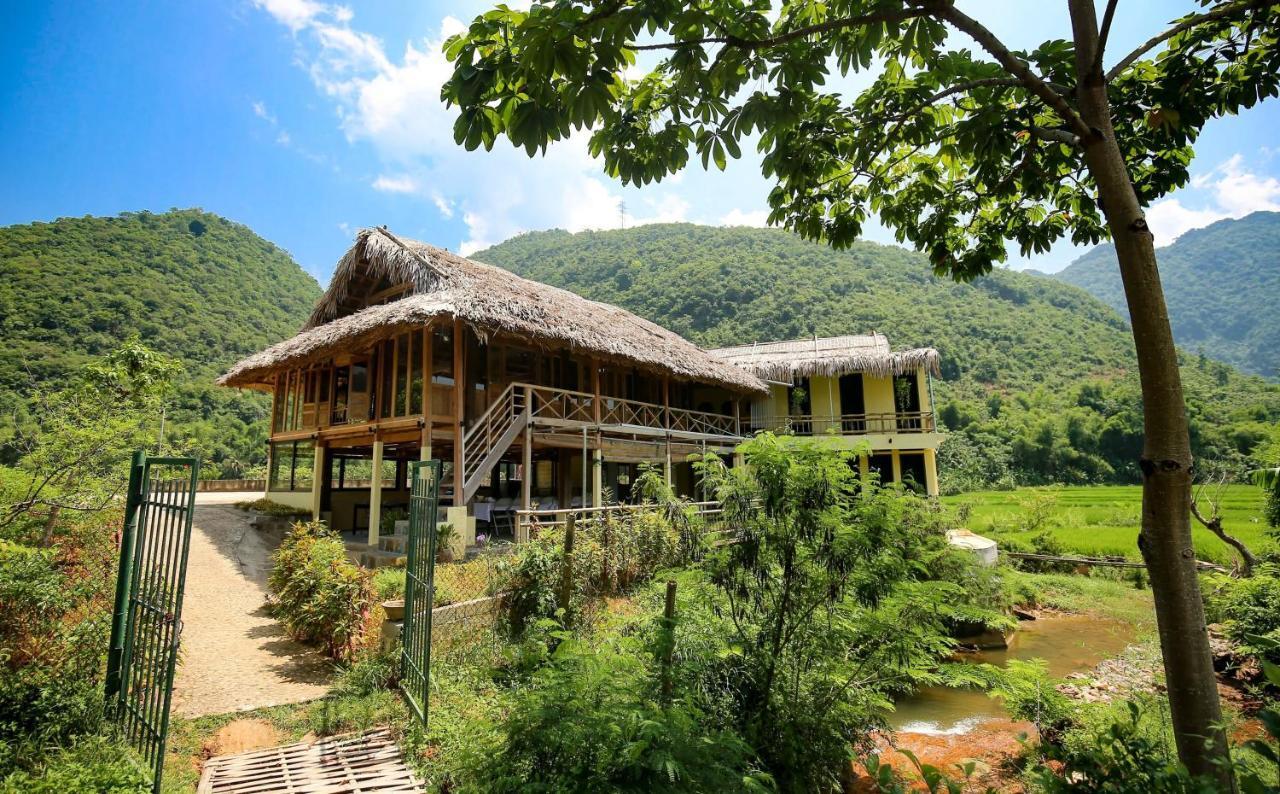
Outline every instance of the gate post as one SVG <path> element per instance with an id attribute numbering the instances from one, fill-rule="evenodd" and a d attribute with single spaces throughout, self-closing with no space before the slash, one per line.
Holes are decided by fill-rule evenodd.
<path id="1" fill-rule="evenodd" d="M 105 694 L 109 709 L 111 700 L 119 695 L 121 683 L 121 669 L 129 596 L 129 589 L 132 578 L 138 509 L 143 497 L 140 493 L 145 456 L 143 450 L 137 450 L 132 456 L 126 496 L 126 505 L 121 536 L 120 553 L 105 685 Z"/>

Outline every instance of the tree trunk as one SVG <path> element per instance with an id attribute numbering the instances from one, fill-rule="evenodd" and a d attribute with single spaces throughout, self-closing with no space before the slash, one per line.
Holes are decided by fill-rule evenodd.
<path id="1" fill-rule="evenodd" d="M 1180 759 L 1193 774 L 1213 777 L 1222 791 L 1235 791 L 1221 714 L 1191 536 L 1191 458 L 1188 423 L 1177 358 L 1150 231 L 1147 226 L 1112 125 L 1106 86 L 1095 56 L 1099 38 L 1093 0 L 1070 0 L 1076 52 L 1080 114 L 1094 133 L 1081 143 L 1115 246 L 1132 325 L 1143 397 L 1144 425 L 1142 521 L 1138 544 L 1147 565 L 1153 592 L 1174 733 Z"/>

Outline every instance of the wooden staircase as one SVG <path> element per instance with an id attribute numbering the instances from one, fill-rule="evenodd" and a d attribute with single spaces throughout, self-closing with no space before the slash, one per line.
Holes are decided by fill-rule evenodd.
<path id="1" fill-rule="evenodd" d="M 462 440 L 463 462 L 461 498 L 454 501 L 454 505 L 463 505 L 470 502 L 487 474 L 497 463 L 527 426 L 530 420 L 530 410 L 526 388 L 521 385 L 513 384 L 508 386 L 500 396 L 465 433 Z M 456 472 L 454 476 L 455 487 L 459 478 Z"/>

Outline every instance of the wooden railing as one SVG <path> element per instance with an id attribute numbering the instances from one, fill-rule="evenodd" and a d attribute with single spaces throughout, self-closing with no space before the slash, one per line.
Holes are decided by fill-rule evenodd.
<path id="1" fill-rule="evenodd" d="M 536 508 L 515 511 L 515 538 L 517 543 L 527 541 L 538 536 L 539 532 L 552 527 L 563 527 L 571 517 L 579 524 L 592 521 L 602 521 L 619 518 L 638 512 L 657 509 L 654 504 L 623 504 L 593 507 L 541 510 Z M 722 503 L 714 501 L 690 502 L 695 514 L 713 525 L 723 512 Z"/>
<path id="2" fill-rule="evenodd" d="M 507 387 L 498 398 L 465 433 L 462 440 L 463 456 L 463 484 L 470 484 L 485 468 L 485 461 L 498 446 L 509 446 L 512 439 L 511 429 L 525 412 L 528 392 L 522 385 L 512 384 Z"/>
<path id="3" fill-rule="evenodd" d="M 539 419 L 592 424 L 595 420 L 593 394 L 530 384 L 513 384 L 517 387 L 529 389 L 531 396 L 531 417 L 535 420 Z"/>
<path id="4" fill-rule="evenodd" d="M 934 432 L 936 427 L 932 412 L 900 412 L 887 413 L 832 415 L 804 415 L 769 417 L 752 420 L 751 430 L 755 432 L 767 431 L 788 433 L 806 436 L 833 433 L 837 435 L 850 435 Z"/>
<path id="5" fill-rule="evenodd" d="M 513 387 L 529 389 L 531 395 L 530 416 L 533 421 L 581 425 L 626 427 L 723 437 L 741 437 L 738 419 L 733 416 L 676 408 L 617 397 L 601 395 L 597 407 L 595 394 L 551 387 L 517 383 Z"/>

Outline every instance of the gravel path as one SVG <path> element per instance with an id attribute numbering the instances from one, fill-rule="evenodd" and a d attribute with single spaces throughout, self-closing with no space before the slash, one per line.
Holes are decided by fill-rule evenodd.
<path id="1" fill-rule="evenodd" d="M 184 628 L 179 668 L 176 674 L 173 711 L 187 717 L 228 712 L 311 699 L 326 694 L 333 666 L 313 649 L 290 640 L 265 608 L 271 547 L 268 537 L 250 527 L 247 514 L 227 504 L 245 496 L 240 494 L 199 494 L 195 511 L 183 609 Z"/>

